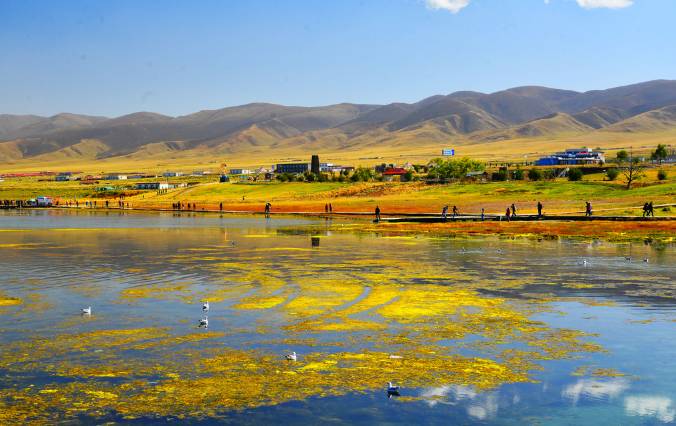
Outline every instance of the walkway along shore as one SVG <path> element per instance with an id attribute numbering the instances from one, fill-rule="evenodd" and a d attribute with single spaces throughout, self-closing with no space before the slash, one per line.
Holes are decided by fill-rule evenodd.
<path id="1" fill-rule="evenodd" d="M 539 217 L 535 214 L 524 214 L 513 216 L 508 220 L 515 222 L 564 221 L 608 221 L 643 222 L 676 221 L 676 216 L 658 216 L 652 217 L 630 216 L 596 215 L 589 217 L 578 212 L 543 215 Z M 20 209 L 29 210 L 62 209 L 84 211 L 121 211 L 197 213 L 244 215 L 265 215 L 264 211 L 250 210 L 237 210 L 199 209 L 191 210 L 136 206 L 122 208 L 114 206 L 109 207 L 63 206 L 46 207 L 24 207 Z M 477 214 L 468 215 L 450 216 L 445 219 L 438 213 L 382 212 L 381 223 L 442 223 L 465 222 L 482 222 L 481 215 Z M 320 217 L 328 218 L 333 217 L 358 217 L 371 218 L 375 216 L 372 212 L 346 212 L 342 211 L 330 213 L 301 211 L 281 211 L 275 212 L 274 210 L 267 215 L 282 216 L 286 215 L 297 216 Z M 483 221 L 502 221 L 507 222 L 505 215 L 493 214 L 485 214 Z M 595 213 L 615 210 L 642 209 L 642 207 L 627 208 L 597 210 Z M 676 204 L 655 205 L 656 208 L 676 206 Z"/>

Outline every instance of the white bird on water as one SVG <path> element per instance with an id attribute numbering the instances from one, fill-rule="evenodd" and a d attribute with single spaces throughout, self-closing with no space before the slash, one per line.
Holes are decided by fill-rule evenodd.
<path id="1" fill-rule="evenodd" d="M 394 384 L 392 382 L 388 382 L 388 387 L 387 389 L 388 393 L 398 393 L 400 387 L 396 385 L 392 385 Z"/>
<path id="2" fill-rule="evenodd" d="M 199 323 L 199 327 L 208 328 L 208 319 L 209 318 L 205 317 L 201 319 L 200 319 Z"/>
<path id="3" fill-rule="evenodd" d="M 91 315 L 92 311 L 92 309 L 90 305 L 89 307 L 81 309 L 81 313 L 84 315 Z"/>
<path id="4" fill-rule="evenodd" d="M 294 352 L 285 355 L 285 359 L 291 361 L 297 361 L 297 355 L 295 351 L 292 351 Z"/>
<path id="5" fill-rule="evenodd" d="M 582 261 L 583 266 L 587 266 L 588 265 L 588 261 L 585 259 L 583 259 L 583 263 Z"/>
<path id="6" fill-rule="evenodd" d="M 210 308 L 209 306 L 209 302 L 207 301 L 205 301 L 202 306 L 203 313 L 204 312 L 208 312 Z"/>
<path id="7" fill-rule="evenodd" d="M 643 262 L 648 263 L 649 263 L 649 259 L 648 258 L 644 258 L 643 261 Z"/>

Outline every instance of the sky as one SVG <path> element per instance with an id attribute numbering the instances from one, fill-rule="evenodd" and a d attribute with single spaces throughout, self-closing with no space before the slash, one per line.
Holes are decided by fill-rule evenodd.
<path id="1" fill-rule="evenodd" d="M 290 105 L 313 106 L 345 102 L 379 104 L 394 102 L 415 102 L 429 96 L 463 90 L 491 92 L 522 85 L 537 85 L 582 91 L 601 89 L 650 80 L 676 78 L 676 0 L 276 0 L 170 1 L 130 0 L 70 1 L 0 0 L 0 113 L 51 115 L 63 112 L 117 116 L 138 111 L 151 111 L 174 116 L 254 102 L 269 102 Z"/>

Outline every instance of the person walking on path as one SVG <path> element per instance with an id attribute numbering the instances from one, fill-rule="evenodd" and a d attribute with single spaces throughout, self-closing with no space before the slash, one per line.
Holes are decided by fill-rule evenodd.
<path id="1" fill-rule="evenodd" d="M 443 222 L 447 220 L 447 215 L 448 207 L 446 204 L 442 209 L 442 214 L 441 214 Z"/>
<path id="2" fill-rule="evenodd" d="M 482 206 L 481 213 L 481 220 L 483 223 L 485 216 L 485 210 Z"/>
<path id="3" fill-rule="evenodd" d="M 333 211 L 332 207 L 332 205 L 330 202 L 329 205 L 329 212 L 331 215 Z"/>
<path id="4" fill-rule="evenodd" d="M 453 219 L 455 219 L 458 215 L 459 214 L 457 206 L 454 205 L 453 208 L 452 212 L 453 214 Z"/>
<path id="5" fill-rule="evenodd" d="M 593 213 L 592 210 L 592 206 L 590 202 L 588 201 L 586 202 L 585 215 L 587 217 L 591 217 Z"/>
<path id="6" fill-rule="evenodd" d="M 517 211 L 516 207 L 514 203 L 512 203 L 511 206 L 511 214 L 512 216 L 516 216 L 517 215 L 516 211 Z"/>
<path id="7" fill-rule="evenodd" d="M 506 218 L 508 222 L 510 221 L 511 217 L 511 212 L 510 207 L 507 207 L 506 212 Z"/>
<path id="8" fill-rule="evenodd" d="M 538 219 L 542 218 L 542 214 L 543 206 L 541 202 L 539 201 L 538 200 L 537 207 L 537 215 Z"/>
<path id="9" fill-rule="evenodd" d="M 381 211 L 379 207 L 380 206 L 376 206 L 375 211 L 375 219 L 376 223 L 380 222 L 381 218 Z"/>
<path id="10" fill-rule="evenodd" d="M 654 217 L 654 208 L 653 203 L 651 200 L 648 204 L 648 215 Z"/>
<path id="11" fill-rule="evenodd" d="M 650 216 L 649 215 L 649 203 L 647 202 L 645 202 L 643 208 L 643 212 L 642 217 Z"/>
<path id="12" fill-rule="evenodd" d="M 325 205 L 325 212 L 327 215 L 329 211 L 328 204 L 327 202 Z"/>
<path id="13" fill-rule="evenodd" d="M 266 217 L 268 217 L 270 216 L 271 208 L 271 204 L 268 202 L 266 202 L 264 210 L 265 212 Z"/>
<path id="14" fill-rule="evenodd" d="M 222 213 L 223 209 L 223 204 L 221 201 L 219 204 L 219 211 L 221 211 Z"/>

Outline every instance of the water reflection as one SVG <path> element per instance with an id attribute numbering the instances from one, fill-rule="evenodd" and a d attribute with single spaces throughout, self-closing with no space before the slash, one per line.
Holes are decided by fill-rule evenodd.
<path id="1" fill-rule="evenodd" d="M 627 396 L 624 401 L 624 406 L 626 413 L 630 416 L 653 417 L 662 422 L 669 423 L 674 421 L 676 417 L 676 409 L 671 398 L 660 396 Z"/>
<path id="2" fill-rule="evenodd" d="M 587 378 L 581 379 L 574 383 L 566 386 L 562 392 L 562 396 L 576 405 L 581 398 L 587 398 L 593 400 L 613 399 L 619 396 L 624 392 L 629 389 L 630 383 L 628 379 L 624 378 L 610 378 L 604 379 Z"/>

